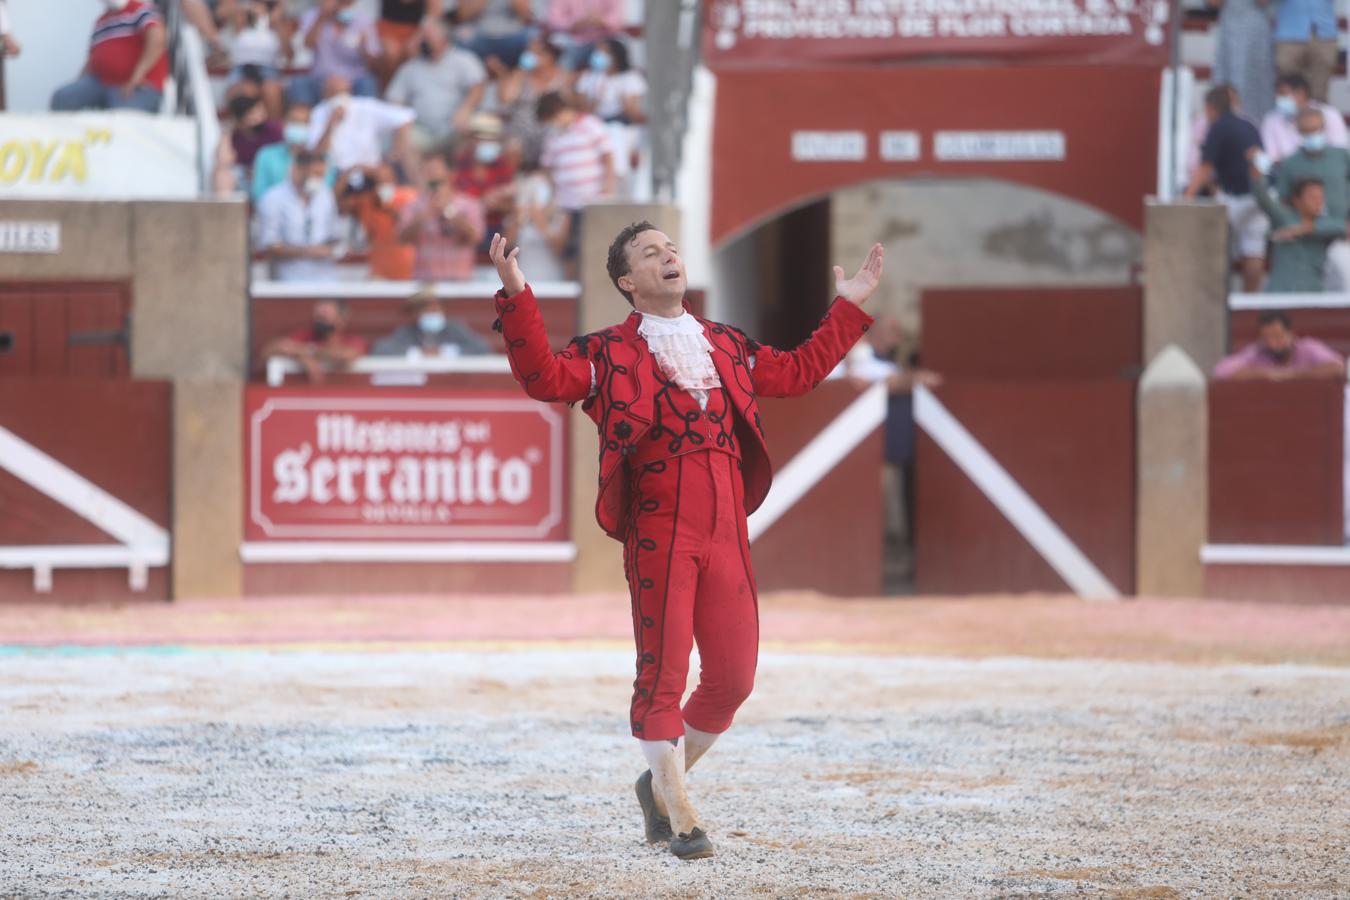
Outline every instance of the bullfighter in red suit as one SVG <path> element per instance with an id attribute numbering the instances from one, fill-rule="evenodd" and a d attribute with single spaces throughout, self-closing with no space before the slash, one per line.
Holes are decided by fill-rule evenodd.
<path id="1" fill-rule="evenodd" d="M 756 398 L 799 396 L 813 389 L 837 364 L 873 321 L 859 308 L 876 287 L 882 271 L 883 249 L 876 244 L 853 279 L 835 266 L 837 297 L 814 335 L 790 353 L 758 343 L 733 327 L 697 318 L 685 310 L 686 269 L 672 240 L 645 221 L 623 229 L 609 249 L 608 275 L 634 309 L 623 323 L 572 340 L 562 352 L 552 352 L 534 297 L 503 237 L 494 236 L 490 253 L 504 285 L 495 301 L 513 375 L 532 399 L 581 404 L 600 431 L 600 479 L 596 516 L 606 533 L 623 543 L 625 572 L 630 590 L 638 669 L 628 719 L 651 768 L 635 784 L 649 842 L 669 840 L 672 853 L 685 860 L 706 857 L 715 851 L 686 792 L 685 773 L 726 729 L 752 688 L 760 633 L 746 521 L 767 495 L 772 475 Z M 699 684 L 681 709 L 692 646 L 697 642 L 701 663 Z"/>

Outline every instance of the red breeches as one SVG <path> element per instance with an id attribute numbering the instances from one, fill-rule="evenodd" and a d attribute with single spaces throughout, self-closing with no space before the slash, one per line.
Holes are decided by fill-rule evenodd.
<path id="1" fill-rule="evenodd" d="M 730 726 L 735 712 L 751 692 L 756 667 L 759 633 L 756 591 L 750 557 L 739 460 L 727 453 L 706 450 L 637 466 L 632 478 L 633 502 L 624 558 L 632 602 L 637 659 L 637 678 L 629 716 L 633 735 L 644 740 L 668 740 L 684 734 L 684 722 L 701 731 L 720 734 Z M 687 683 L 690 653 L 697 642 L 701 663 L 699 684 L 681 711 L 681 701 Z"/>

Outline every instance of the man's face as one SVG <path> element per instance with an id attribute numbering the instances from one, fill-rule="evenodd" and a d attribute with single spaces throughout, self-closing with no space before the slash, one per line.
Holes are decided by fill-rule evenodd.
<path id="1" fill-rule="evenodd" d="M 1325 209 L 1325 192 L 1322 185 L 1314 183 L 1306 185 L 1293 202 L 1294 207 L 1300 214 L 1313 218 L 1319 217 Z"/>
<path id="2" fill-rule="evenodd" d="M 332 75 L 325 80 L 323 90 L 323 95 L 325 99 L 329 99 L 338 96 L 350 95 L 351 89 L 351 83 L 346 79 L 337 75 Z"/>
<path id="3" fill-rule="evenodd" d="M 266 107 L 260 102 L 250 107 L 243 115 L 240 120 L 240 124 L 243 128 L 251 130 L 260 127 L 266 122 L 267 118 Z"/>
<path id="4" fill-rule="evenodd" d="M 443 159 L 438 156 L 428 157 L 423 162 L 423 176 L 426 182 L 427 189 L 431 194 L 443 189 L 449 182 L 449 173 L 447 165 Z"/>
<path id="5" fill-rule="evenodd" d="M 903 332 L 899 320 L 889 315 L 883 315 L 878 317 L 868 333 L 868 338 L 876 350 L 883 353 L 888 353 L 898 348 L 903 336 Z"/>
<path id="6" fill-rule="evenodd" d="M 661 231 L 650 229 L 640 233 L 628 244 L 626 256 L 630 271 L 618 279 L 619 286 L 633 294 L 635 306 L 642 300 L 659 302 L 674 299 L 682 299 L 687 288 L 685 267 L 673 241 Z"/>
<path id="7" fill-rule="evenodd" d="M 1306 136 L 1318 133 L 1323 130 L 1323 123 L 1320 115 L 1301 115 L 1297 121 L 1297 127 L 1301 136 Z"/>
<path id="8" fill-rule="evenodd" d="M 1272 321 L 1260 329 L 1260 341 L 1264 349 L 1272 356 L 1278 360 L 1282 361 L 1288 358 L 1292 351 L 1294 343 L 1294 334 L 1279 321 Z"/>
<path id="9" fill-rule="evenodd" d="M 318 301 L 313 308 L 313 319 L 317 332 L 340 332 L 344 325 L 344 319 L 337 304 L 332 301 Z"/>

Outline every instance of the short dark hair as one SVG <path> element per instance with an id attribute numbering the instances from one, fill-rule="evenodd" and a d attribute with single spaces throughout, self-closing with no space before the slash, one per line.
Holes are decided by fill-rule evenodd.
<path id="1" fill-rule="evenodd" d="M 604 41 L 605 48 L 613 60 L 617 72 L 624 72 L 629 71 L 631 67 L 629 51 L 625 43 L 616 37 L 611 36 Z"/>
<path id="2" fill-rule="evenodd" d="M 293 159 L 293 165 L 301 168 L 312 165 L 316 163 L 324 161 L 323 155 L 315 150 L 305 149 L 294 154 Z"/>
<path id="3" fill-rule="evenodd" d="M 1216 111 L 1220 116 L 1232 112 L 1233 104 L 1233 92 L 1229 85 L 1218 85 L 1209 89 L 1206 93 L 1204 100 L 1205 104 Z"/>
<path id="4" fill-rule="evenodd" d="M 551 91 L 542 95 L 536 103 L 536 118 L 542 124 L 546 124 L 552 120 L 567 107 L 567 101 L 560 92 Z"/>
<path id="5" fill-rule="evenodd" d="M 1306 189 L 1312 186 L 1324 187 L 1323 183 L 1320 179 L 1313 177 L 1304 177 L 1296 180 L 1291 187 L 1290 196 L 1293 198 L 1300 198 Z"/>
<path id="6" fill-rule="evenodd" d="M 255 95 L 240 94 L 230 99 L 228 107 L 229 114 L 233 119 L 237 120 L 241 119 L 257 105 L 262 102 L 261 98 Z"/>
<path id="7" fill-rule="evenodd" d="M 621 230 L 610 245 L 607 260 L 607 271 L 616 288 L 632 306 L 635 302 L 631 292 L 623 290 L 618 283 L 619 278 L 630 273 L 631 269 L 626 254 L 628 245 L 641 233 L 657 229 L 651 222 L 645 221 L 633 223 Z"/>
<path id="8" fill-rule="evenodd" d="M 1270 310 L 1261 314 L 1258 321 L 1259 328 L 1263 328 L 1270 324 L 1278 322 L 1287 330 L 1292 330 L 1292 323 L 1288 314 L 1281 310 Z"/>
<path id="9" fill-rule="evenodd" d="M 1301 74 L 1297 73 L 1286 73 L 1279 76 L 1276 82 L 1276 87 L 1287 87 L 1292 91 L 1301 91 L 1306 94 L 1310 94 L 1310 85 L 1306 78 Z"/>

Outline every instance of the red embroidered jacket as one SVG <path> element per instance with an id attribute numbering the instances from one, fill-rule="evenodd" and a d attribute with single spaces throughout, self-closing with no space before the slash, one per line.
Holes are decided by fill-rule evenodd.
<path id="1" fill-rule="evenodd" d="M 597 424 L 600 441 L 599 484 L 596 519 L 608 535 L 623 541 L 629 504 L 625 461 L 653 422 L 652 398 L 657 390 L 649 350 L 637 330 L 641 315 L 635 310 L 623 323 L 573 339 L 563 351 L 552 353 L 533 293 L 527 285 L 521 293 L 508 297 L 500 290 L 495 298 L 499 319 L 493 326 L 503 333 L 513 375 L 531 398 L 548 402 L 583 403 L 583 408 Z M 837 298 L 812 336 L 793 351 L 782 351 L 756 342 L 734 327 L 699 319 L 713 348 L 712 360 L 736 410 L 747 516 L 759 507 L 768 492 L 773 475 L 757 404 L 757 396 L 786 397 L 805 395 L 832 371 L 873 320 L 854 303 Z"/>

